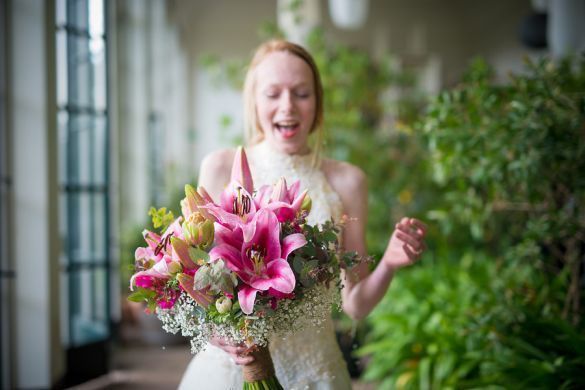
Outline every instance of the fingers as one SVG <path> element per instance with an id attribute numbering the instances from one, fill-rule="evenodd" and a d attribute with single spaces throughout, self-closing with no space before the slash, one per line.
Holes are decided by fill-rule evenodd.
<path id="1" fill-rule="evenodd" d="M 247 365 L 251 363 L 255 360 L 253 356 L 249 355 L 241 355 L 233 356 L 232 354 L 232 358 L 235 364 L 240 365 Z"/>
<path id="2" fill-rule="evenodd" d="M 229 341 L 225 339 L 220 337 L 215 336 L 210 339 L 210 343 L 216 346 L 224 351 L 229 354 L 233 362 L 238 365 L 245 365 L 249 364 L 255 360 L 253 356 L 249 353 L 250 349 L 243 345 L 232 345 Z"/>
<path id="3" fill-rule="evenodd" d="M 398 224 L 396 225 L 397 233 L 403 232 L 402 233 L 407 235 L 419 241 L 423 239 L 423 235 L 417 231 L 412 229 L 412 228 L 407 225 L 402 224 Z"/>
<path id="4" fill-rule="evenodd" d="M 418 253 L 422 252 L 423 246 L 424 245 L 420 240 L 418 237 L 413 237 L 412 235 L 406 234 L 401 231 L 397 231 L 396 236 L 398 238 L 413 248 L 414 251 Z"/>
<path id="5" fill-rule="evenodd" d="M 415 227 L 415 230 L 420 234 L 423 236 L 426 235 L 427 230 L 428 228 L 426 224 L 419 220 L 411 217 L 409 221 L 411 226 Z"/>
<path id="6" fill-rule="evenodd" d="M 408 218 L 404 217 L 397 223 L 395 227 L 409 234 L 414 233 L 421 238 L 425 236 L 428 228 L 426 224 L 414 218 Z"/>
<path id="7" fill-rule="evenodd" d="M 417 261 L 426 249 L 426 244 L 424 243 L 424 239 L 428 226 L 421 221 L 414 218 L 408 218 L 404 217 L 396 225 L 396 238 L 400 239 L 404 243 L 403 250 L 411 262 Z"/>
<path id="8" fill-rule="evenodd" d="M 420 256 L 420 253 L 415 253 L 411 250 L 407 244 L 404 244 L 403 247 L 404 252 L 406 253 L 411 263 L 415 262 Z"/>

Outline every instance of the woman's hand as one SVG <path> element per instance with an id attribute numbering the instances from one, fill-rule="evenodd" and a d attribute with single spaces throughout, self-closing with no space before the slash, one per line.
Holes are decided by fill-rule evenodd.
<path id="1" fill-rule="evenodd" d="M 250 349 L 246 347 L 241 345 L 234 345 L 230 344 L 227 340 L 218 336 L 214 336 L 210 341 L 211 344 L 221 349 L 230 355 L 233 361 L 238 365 L 247 365 L 254 361 L 254 357 L 247 353 Z"/>
<path id="2" fill-rule="evenodd" d="M 384 255 L 383 260 L 386 264 L 393 268 L 397 268 L 411 264 L 418 260 L 426 248 L 424 241 L 427 227 L 423 222 L 413 218 L 402 218 L 400 222 L 396 224 L 395 229 L 391 237 Z"/>

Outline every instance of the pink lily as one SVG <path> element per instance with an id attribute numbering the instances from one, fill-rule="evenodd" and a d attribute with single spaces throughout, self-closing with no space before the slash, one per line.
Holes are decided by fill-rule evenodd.
<path id="1" fill-rule="evenodd" d="M 290 187 L 287 187 L 286 178 L 282 177 L 274 186 L 270 199 L 271 201 L 267 207 L 274 210 L 280 222 L 291 221 L 295 218 L 301 207 L 308 191 L 306 190 L 299 194 L 300 186 L 300 181 L 298 180 L 293 183 Z"/>
<path id="2" fill-rule="evenodd" d="M 170 278 L 173 274 L 178 272 L 181 268 L 180 264 L 176 262 L 172 261 L 171 256 L 165 255 L 149 269 L 135 273 L 131 278 L 130 283 L 130 290 L 133 291 L 134 285 L 138 285 L 136 282 L 137 277 L 139 281 L 144 281 L 144 277 L 155 279 L 161 279 L 165 280 Z"/>
<path id="3" fill-rule="evenodd" d="M 252 178 L 249 166 L 245 152 L 243 148 L 239 147 L 236 153 L 232 167 L 230 182 L 221 195 L 219 206 L 211 201 L 205 206 L 218 222 L 225 226 L 232 228 L 240 227 L 252 218 L 256 211 L 256 207 L 252 199 L 252 194 L 254 190 Z"/>
<path id="4" fill-rule="evenodd" d="M 293 291 L 296 281 L 292 270 L 286 259 L 290 253 L 306 244 L 306 238 L 300 233 L 288 235 L 280 243 L 280 225 L 274 212 L 266 209 L 260 209 L 255 215 L 251 222 L 243 229 L 253 232 L 249 241 L 245 240 L 240 248 L 229 245 L 227 240 L 213 248 L 210 253 L 210 260 L 223 259 L 229 269 L 235 272 L 244 283 L 238 292 L 238 297 L 242 311 L 246 314 L 252 314 L 257 292 L 262 291 L 274 290 L 287 295 Z M 237 231 L 233 234 L 242 234 Z"/>
<path id="5" fill-rule="evenodd" d="M 147 247 L 140 247 L 135 250 L 135 259 L 144 263 L 152 262 L 154 265 L 146 270 L 135 273 L 130 280 L 130 288 L 132 291 L 137 277 L 147 276 L 159 279 L 168 279 L 172 273 L 176 273 L 181 267 L 177 261 L 173 261 L 171 246 L 171 237 L 182 237 L 181 218 L 178 218 L 170 225 L 162 236 L 148 230 L 143 230 L 143 235 L 148 245 Z"/>

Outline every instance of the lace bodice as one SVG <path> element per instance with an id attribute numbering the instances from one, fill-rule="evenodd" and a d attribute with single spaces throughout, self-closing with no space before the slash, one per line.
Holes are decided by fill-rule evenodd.
<path id="1" fill-rule="evenodd" d="M 251 168 L 255 188 L 265 185 L 271 185 L 277 182 L 281 177 L 285 177 L 289 185 L 297 180 L 301 180 L 301 190 L 308 189 L 312 202 L 312 209 L 307 222 L 312 225 L 324 223 L 332 217 L 338 221 L 342 214 L 342 204 L 338 194 L 330 186 L 322 170 L 313 168 L 313 154 L 299 155 L 289 155 L 278 152 L 271 148 L 265 141 L 248 149 L 247 154 Z"/>
<path id="2" fill-rule="evenodd" d="M 285 389 L 340 390 L 352 388 L 346 365 L 336 340 L 330 313 L 320 328 L 308 324 L 300 331 L 284 337 L 272 338 L 269 346 L 278 379 Z M 342 204 L 338 195 L 331 187 L 322 171 L 313 167 L 313 155 L 292 155 L 282 154 L 272 149 L 265 142 L 246 149 L 255 188 L 276 183 L 281 177 L 285 177 L 289 185 L 297 180 L 301 180 L 301 189 L 308 189 L 312 202 L 312 208 L 307 222 L 312 225 L 323 223 L 331 218 L 338 220 L 342 214 Z M 209 344 L 208 348 L 193 359 L 184 377 L 180 387 L 186 389 L 201 383 L 201 378 L 206 377 L 206 388 L 221 389 L 242 389 L 241 369 L 232 362 L 227 353 Z M 328 290 L 324 288 L 323 294 L 334 294 L 333 289 Z"/>

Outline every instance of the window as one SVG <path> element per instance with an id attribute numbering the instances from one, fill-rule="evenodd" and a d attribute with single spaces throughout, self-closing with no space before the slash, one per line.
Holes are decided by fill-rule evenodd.
<path id="1" fill-rule="evenodd" d="M 109 233 L 108 117 L 107 58 L 106 14 L 104 0 L 57 0 L 56 5 L 57 91 L 59 144 L 60 224 L 60 234 L 62 238 L 62 302 L 64 310 L 63 322 L 63 336 L 69 348 L 73 348 L 109 339 L 110 335 L 110 264 L 108 239 Z"/>

